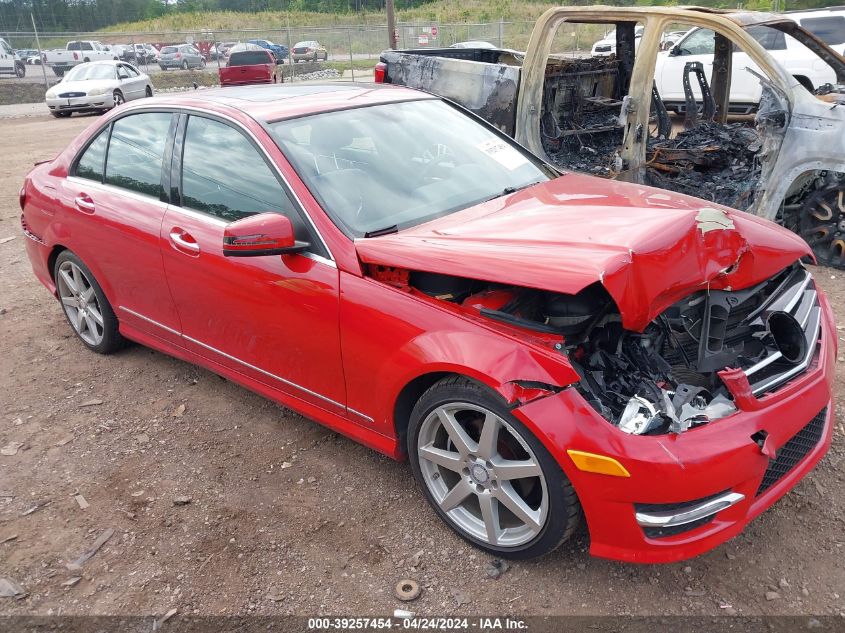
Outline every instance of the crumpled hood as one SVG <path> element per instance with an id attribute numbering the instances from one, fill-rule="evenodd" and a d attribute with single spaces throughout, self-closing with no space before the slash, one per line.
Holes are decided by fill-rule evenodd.
<path id="1" fill-rule="evenodd" d="M 361 262 L 438 273 L 572 294 L 600 281 L 617 303 L 625 328 L 640 331 L 667 307 L 701 288 L 742 289 L 764 280 L 812 251 L 800 237 L 774 224 L 751 215 L 691 197 L 644 186 L 567 173 L 562 177 L 391 235 L 356 240 L 355 245 Z"/>

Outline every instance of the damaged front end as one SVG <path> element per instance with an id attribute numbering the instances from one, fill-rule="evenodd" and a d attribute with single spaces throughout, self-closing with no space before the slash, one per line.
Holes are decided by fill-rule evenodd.
<path id="1" fill-rule="evenodd" d="M 736 411 L 735 398 L 722 379 L 723 370 L 740 370 L 749 383 L 751 394 L 757 396 L 771 391 L 806 369 L 812 361 L 819 336 L 821 312 L 812 276 L 798 263 L 767 280 L 745 290 L 700 291 L 674 304 L 660 315 L 640 333 L 623 329 L 619 314 L 605 313 L 579 335 L 566 341 L 569 358 L 582 379 L 577 388 L 592 406 L 606 419 L 626 433 L 643 434 L 681 433 L 693 427 L 726 417 Z"/>

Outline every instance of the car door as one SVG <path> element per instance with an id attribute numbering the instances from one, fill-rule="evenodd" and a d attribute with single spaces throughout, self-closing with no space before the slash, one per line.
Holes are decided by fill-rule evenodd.
<path id="1" fill-rule="evenodd" d="M 253 381 L 335 413 L 345 413 L 345 390 L 340 353 L 339 324 L 339 273 L 307 218 L 302 213 L 253 137 L 230 121 L 192 114 L 182 119 L 174 148 L 173 201 L 162 226 L 162 250 L 165 270 L 181 322 L 185 346 L 208 359 L 236 371 Z M 298 238 L 313 245 L 309 253 L 293 255 L 226 258 L 222 253 L 224 228 L 229 222 L 270 210 L 290 217 Z"/>
<path id="2" fill-rule="evenodd" d="M 119 77 L 121 72 L 126 77 L 121 81 L 126 87 L 127 92 L 124 93 L 127 99 L 138 99 L 144 97 L 146 93 L 146 80 L 130 64 L 119 64 Z"/>
<path id="3" fill-rule="evenodd" d="M 14 71 L 15 56 L 10 46 L 7 44 L 5 40 L 0 40 L 0 73 L 6 74 L 7 73 L 13 73 Z"/>
<path id="4" fill-rule="evenodd" d="M 170 112 L 144 112 L 121 117 L 105 127 L 84 150 L 70 168 L 68 178 L 63 181 L 60 196 L 67 220 L 63 228 L 78 255 L 90 266 L 101 283 L 121 323 L 168 342 L 180 344 L 178 316 L 165 280 L 160 241 L 161 224 L 167 208 L 163 178 L 170 176 L 162 167 L 170 163 L 169 142 L 175 130 L 175 120 Z"/>

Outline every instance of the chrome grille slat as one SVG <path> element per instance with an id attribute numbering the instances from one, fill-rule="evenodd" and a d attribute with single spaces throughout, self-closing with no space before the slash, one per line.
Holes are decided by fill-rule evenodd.
<path id="1" fill-rule="evenodd" d="M 807 339 L 807 351 L 804 359 L 784 372 L 771 377 L 757 384 L 752 386 L 752 392 L 755 396 L 766 391 L 773 389 L 798 374 L 804 371 L 808 367 L 816 353 L 820 330 L 821 322 L 821 308 L 818 306 L 813 306 L 809 313 L 809 321 L 810 327 L 805 329 L 805 335 Z"/>

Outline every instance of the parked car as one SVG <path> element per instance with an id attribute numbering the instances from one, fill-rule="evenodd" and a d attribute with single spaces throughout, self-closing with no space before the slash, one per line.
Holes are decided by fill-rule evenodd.
<path id="1" fill-rule="evenodd" d="M 32 57 L 40 57 L 38 49 L 19 49 L 15 51 L 15 57 L 25 62 Z"/>
<path id="2" fill-rule="evenodd" d="M 602 56 L 608 56 L 616 54 L 616 48 L 617 44 L 616 39 L 616 30 L 614 28 L 602 39 L 594 43 L 591 50 L 591 56 L 597 57 Z M 637 26 L 635 29 L 635 37 L 637 41 L 641 38 L 644 31 L 644 26 Z"/>
<path id="3" fill-rule="evenodd" d="M 105 111 L 119 106 L 127 101 L 153 96 L 153 88 L 149 77 L 130 64 L 124 62 L 102 61 L 81 64 L 70 70 L 61 81 L 46 92 L 45 99 L 51 114 L 58 118 L 71 116 L 75 112 Z"/>
<path id="4" fill-rule="evenodd" d="M 548 10 L 535 24 L 523 60 L 508 52 L 436 51 L 384 51 L 375 70 L 375 80 L 422 89 L 459 102 L 551 163 L 561 167 L 640 183 L 700 197 L 782 223 L 808 241 L 820 263 L 845 270 L 845 106 L 845 60 L 786 15 L 730 10 L 715 12 L 706 9 L 662 7 L 599 7 L 594 10 L 572 6 Z M 665 90 L 678 80 L 666 78 L 668 60 L 678 59 L 659 51 L 666 29 L 688 24 L 710 31 L 707 52 L 717 33 L 732 45 L 719 47 L 721 73 L 704 63 L 699 68 L 709 96 L 704 100 L 698 81 L 691 76 L 690 107 L 677 105 L 677 95 Z M 635 45 L 617 53 L 617 61 L 601 55 L 574 58 L 556 53 L 553 48 L 559 25 L 571 22 L 602 25 L 613 24 L 634 34 L 637 23 L 649 23 L 641 37 L 619 38 Z M 760 43 L 761 33 L 775 41 L 797 40 L 812 56 L 812 69 L 831 83 L 817 86 L 812 94 L 793 68 L 784 66 Z M 748 90 L 752 83 L 760 96 L 753 125 L 729 124 L 729 114 L 750 112 L 749 104 L 736 104 L 734 91 Z M 683 107 L 686 121 L 682 129 L 674 127 L 666 109 Z M 675 46 L 683 48 L 698 29 Z M 687 64 L 673 66 L 680 76 Z M 745 70 L 750 67 L 758 68 L 758 76 Z"/>
<path id="5" fill-rule="evenodd" d="M 841 55 L 845 56 L 845 6 L 832 7 L 806 10 L 787 11 L 784 15 L 800 24 L 803 28 L 812 33 Z"/>
<path id="6" fill-rule="evenodd" d="M 192 68 L 205 68 L 206 64 L 206 60 L 199 50 L 192 45 L 184 44 L 185 45 L 166 46 L 161 48 L 157 62 L 162 70 L 177 68 L 185 70 Z"/>
<path id="7" fill-rule="evenodd" d="M 526 558 L 548 553 L 569 537 L 584 517 L 592 554 L 629 561 L 666 562 L 694 556 L 727 541 L 799 482 L 828 451 L 834 426 L 832 394 L 838 335 L 829 301 L 800 261 L 812 251 L 800 238 L 773 223 L 702 200 L 630 183 L 556 171 L 502 133 L 451 103 L 409 88 L 325 84 L 304 87 L 260 86 L 160 98 L 155 110 L 129 105 L 101 118 L 55 158 L 31 169 L 20 194 L 25 244 L 35 275 L 56 297 L 78 339 L 93 352 L 113 353 L 127 338 L 203 366 L 396 459 L 407 459 L 424 495 L 438 515 L 465 540 L 500 557 Z"/>
<path id="8" fill-rule="evenodd" d="M 221 67 L 218 72 L 221 86 L 244 85 L 250 84 L 275 83 L 279 80 L 276 71 L 277 62 L 270 51 L 256 45 L 246 44 L 251 48 L 240 50 L 235 50 L 230 54 L 225 67 Z"/>
<path id="9" fill-rule="evenodd" d="M 28 57 L 26 60 L 26 64 L 29 65 L 42 65 L 42 60 L 41 55 L 33 55 L 35 56 Z"/>
<path id="10" fill-rule="evenodd" d="M 159 53 L 157 49 L 150 44 L 146 43 L 141 44 L 135 44 L 136 61 L 140 64 L 144 64 L 157 63 Z"/>
<path id="11" fill-rule="evenodd" d="M 26 71 L 25 62 L 18 58 L 9 44 L 2 38 L 0 38 L 0 76 L 5 75 L 12 75 L 22 79 L 25 75 Z"/>
<path id="12" fill-rule="evenodd" d="M 482 49 L 498 49 L 499 47 L 491 43 L 484 41 L 467 41 L 463 42 L 457 42 L 451 45 L 451 48 L 459 48 Z"/>
<path id="13" fill-rule="evenodd" d="M 291 57 L 294 62 L 303 61 L 316 61 L 321 60 L 326 61 L 328 57 L 327 49 L 314 40 L 298 42 L 294 46 Z"/>
<path id="14" fill-rule="evenodd" d="M 270 51 L 273 55 L 277 63 L 283 63 L 288 56 L 288 47 L 284 45 L 276 44 L 268 40 L 260 39 L 252 39 L 247 42 L 253 44 Z"/>
<path id="15" fill-rule="evenodd" d="M 44 64 L 49 66 L 56 75 L 60 77 L 72 67 L 84 63 L 101 60 L 117 60 L 118 56 L 100 42 L 87 40 L 68 42 L 65 50 L 50 50 L 42 52 L 42 60 Z"/>
<path id="16" fill-rule="evenodd" d="M 134 45 L 125 45 L 117 44 L 111 46 L 111 52 L 117 56 L 119 60 L 132 63 L 133 65 L 136 61 L 136 57 Z"/>

